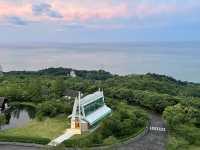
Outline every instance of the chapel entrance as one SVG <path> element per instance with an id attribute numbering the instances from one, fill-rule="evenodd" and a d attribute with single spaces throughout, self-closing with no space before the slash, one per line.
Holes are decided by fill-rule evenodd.
<path id="1" fill-rule="evenodd" d="M 76 119 L 75 122 L 75 128 L 80 128 L 80 123 L 79 119 Z"/>

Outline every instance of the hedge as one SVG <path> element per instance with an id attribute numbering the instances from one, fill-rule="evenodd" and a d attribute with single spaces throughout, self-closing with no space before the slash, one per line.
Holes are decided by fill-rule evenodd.
<path id="1" fill-rule="evenodd" d="M 48 144 L 51 140 L 47 138 L 30 137 L 20 136 L 14 136 L 0 135 L 0 141 L 5 142 L 16 142 L 29 143 L 40 144 L 44 145 Z"/>
<path id="2" fill-rule="evenodd" d="M 103 143 L 103 142 L 98 144 L 94 144 L 93 141 L 94 136 L 96 141 L 97 139 L 98 141 L 98 136 L 102 137 L 98 134 L 95 134 L 95 136 L 94 135 L 90 134 L 88 135 L 84 135 L 79 138 L 71 139 L 65 140 L 63 143 L 66 147 L 70 148 L 74 147 L 72 148 L 80 148 L 97 147 L 106 147 L 113 146 L 117 144 L 121 144 L 125 143 L 130 140 L 135 140 L 139 137 L 137 136 L 142 136 L 147 132 L 148 132 L 147 128 L 145 127 L 149 126 L 149 121 L 147 121 L 144 127 L 139 130 L 135 133 L 131 135 L 124 138 L 119 138 L 114 141 L 112 142 L 114 143 L 109 144 Z M 105 139 L 101 139 L 103 140 L 108 139 L 106 137 Z"/>

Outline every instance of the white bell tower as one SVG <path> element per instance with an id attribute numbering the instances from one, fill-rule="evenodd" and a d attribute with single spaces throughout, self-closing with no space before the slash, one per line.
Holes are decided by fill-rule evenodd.
<path id="1" fill-rule="evenodd" d="M 78 97 L 75 98 L 75 100 L 72 113 L 71 120 L 71 128 L 80 128 L 81 130 L 81 109 L 80 102 L 81 98 L 81 94 L 80 91 Z"/>

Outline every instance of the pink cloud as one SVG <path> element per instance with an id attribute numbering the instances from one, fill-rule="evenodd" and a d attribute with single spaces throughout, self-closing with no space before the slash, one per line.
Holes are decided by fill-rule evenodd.
<path id="1" fill-rule="evenodd" d="M 68 4 L 58 0 L 59 1 L 54 1 L 50 4 L 54 10 L 59 11 L 63 17 L 64 18 L 60 18 L 61 21 L 84 21 L 92 19 L 109 19 L 121 17 L 126 16 L 128 9 L 126 5 L 125 4 L 121 4 L 114 6 L 108 4 L 103 6 L 98 7 L 97 4 L 95 8 L 93 7 L 91 11 L 91 6 L 87 5 L 83 5 L 79 3 L 76 3 Z M 20 5 L 17 5 L 13 3 L 4 2 L 0 2 L 0 18 L 6 17 L 9 16 L 15 16 L 22 17 L 29 20 L 34 21 L 38 21 L 55 20 L 55 18 L 52 18 L 48 16 L 43 15 L 39 16 L 35 16 L 32 11 L 32 6 L 33 5 L 24 3 Z"/>
<path id="2" fill-rule="evenodd" d="M 155 6 L 156 5 L 150 4 L 139 4 L 135 9 L 135 11 L 133 11 L 133 15 L 140 16 L 138 17 L 154 16 L 158 15 L 169 14 L 173 13 L 177 11 L 177 9 L 176 5 L 168 4 L 169 5 L 163 4 L 159 4 Z"/>
<path id="3" fill-rule="evenodd" d="M 31 14 L 30 10 L 31 6 L 30 4 L 20 5 L 21 6 L 13 4 L 12 3 L 0 2 L 0 15 L 1 17 L 4 16 L 16 15 L 17 16 L 27 16 Z"/>
<path id="4" fill-rule="evenodd" d="M 18 4 L 13 2 L 9 2 L 4 0 L 4 2 L 0 2 L 0 20 L 2 20 L 6 17 L 13 16 L 18 16 L 30 21 L 51 21 L 72 22 L 76 21 L 83 22 L 98 20 L 108 20 L 117 18 L 136 17 L 142 19 L 151 16 L 159 16 L 167 14 L 172 14 L 183 9 L 180 8 L 188 9 L 186 8 L 193 10 L 189 6 L 185 6 L 179 7 L 173 3 L 168 2 L 164 3 L 158 3 L 142 2 L 138 2 L 126 0 L 113 4 L 111 0 L 103 0 L 99 1 L 87 0 L 82 1 L 78 0 L 67 0 L 69 1 L 61 0 L 45 0 L 51 7 L 52 11 L 58 12 L 64 17 L 57 18 L 46 15 L 45 14 L 41 15 L 36 15 L 32 12 L 32 8 L 33 2 L 31 1 L 23 1 L 23 3 Z"/>
<path id="5" fill-rule="evenodd" d="M 60 12 L 64 17 L 64 20 L 67 21 L 74 21 L 72 20 L 84 21 L 92 19 L 110 19 L 114 18 L 125 17 L 128 13 L 128 8 L 126 3 L 121 3 L 117 5 L 113 5 L 108 2 L 102 1 L 104 2 L 97 2 L 95 5 L 94 2 L 90 3 L 84 3 L 86 4 L 79 2 L 80 3 L 74 2 L 69 3 L 71 4 L 67 4 L 63 2 L 59 1 L 54 1 L 52 4 L 53 8 L 54 8 Z"/>

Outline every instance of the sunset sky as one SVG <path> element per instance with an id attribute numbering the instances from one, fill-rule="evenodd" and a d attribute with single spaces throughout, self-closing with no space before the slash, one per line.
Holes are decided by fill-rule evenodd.
<path id="1" fill-rule="evenodd" d="M 4 43 L 45 42 L 113 42 L 144 41 L 196 41 L 200 40 L 200 0 L 0 0 L 0 44 Z"/>

